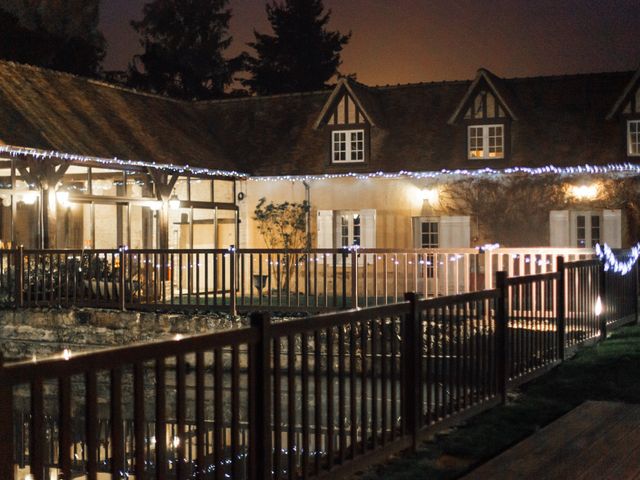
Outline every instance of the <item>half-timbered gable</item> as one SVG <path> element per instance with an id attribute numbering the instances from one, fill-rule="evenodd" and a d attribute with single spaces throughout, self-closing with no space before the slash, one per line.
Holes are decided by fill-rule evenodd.
<path id="1" fill-rule="evenodd" d="M 449 121 L 450 125 L 463 124 L 466 128 L 466 154 L 468 159 L 504 159 L 510 150 L 510 123 L 517 118 L 508 99 L 508 95 L 501 79 L 484 69 L 480 69 Z"/>
<path id="2" fill-rule="evenodd" d="M 371 128 L 375 123 L 371 115 L 367 110 L 365 103 L 356 90 L 356 83 L 346 78 L 341 78 L 324 106 L 315 124 L 315 128 L 319 130 L 326 130 L 328 134 L 328 164 L 338 166 L 348 164 L 355 164 L 368 162 Z"/>
<path id="3" fill-rule="evenodd" d="M 609 113 L 606 119 L 611 119 L 619 117 L 621 125 L 621 129 L 624 133 L 624 146 L 627 156 L 632 157 L 640 157 L 640 70 L 639 68 L 618 99 Z"/>

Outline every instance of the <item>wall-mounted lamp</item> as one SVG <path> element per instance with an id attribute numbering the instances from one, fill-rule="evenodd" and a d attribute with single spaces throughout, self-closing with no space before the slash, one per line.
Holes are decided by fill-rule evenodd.
<path id="1" fill-rule="evenodd" d="M 568 190 L 570 195 L 579 200 L 593 200 L 598 196 L 599 192 L 599 187 L 596 183 L 588 185 L 570 186 Z"/>
<path id="2" fill-rule="evenodd" d="M 439 190 L 436 188 L 432 188 L 428 189 L 423 189 L 421 192 L 422 198 L 423 200 L 428 202 L 430 205 L 434 205 L 438 202 L 439 198 Z"/>
<path id="3" fill-rule="evenodd" d="M 39 197 L 39 193 L 33 189 L 22 194 L 22 202 L 27 205 L 33 205 L 37 201 Z"/>
<path id="4" fill-rule="evenodd" d="M 174 193 L 170 198 L 168 202 L 169 207 L 174 210 L 179 209 L 181 204 L 181 203 L 179 199 L 175 193 Z"/>
<path id="5" fill-rule="evenodd" d="M 6 207 L 10 207 L 12 203 L 12 200 L 11 195 L 2 195 L 1 197 L 0 195 L 2 206 Z"/>
<path id="6" fill-rule="evenodd" d="M 69 197 L 70 195 L 68 191 L 59 191 L 57 192 L 56 193 L 56 197 L 57 201 L 60 205 L 64 207 L 68 207 L 70 206 Z"/>
<path id="7" fill-rule="evenodd" d="M 147 202 L 147 207 L 151 209 L 153 211 L 159 211 L 162 207 L 162 201 L 161 201 L 155 200 L 157 201 L 151 201 Z"/>

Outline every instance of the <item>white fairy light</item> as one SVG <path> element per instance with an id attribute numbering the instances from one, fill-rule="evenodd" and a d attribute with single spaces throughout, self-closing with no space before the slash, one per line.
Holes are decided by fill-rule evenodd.
<path id="1" fill-rule="evenodd" d="M 610 247 L 606 243 L 602 245 L 596 243 L 595 250 L 596 255 L 604 264 L 604 271 L 611 271 L 625 275 L 630 272 L 640 256 L 640 242 L 631 248 L 625 260 L 618 260 Z"/>
<path id="2" fill-rule="evenodd" d="M 65 153 L 51 150 L 42 150 L 33 148 L 19 147 L 8 145 L 4 145 L 0 147 L 0 153 L 7 153 L 12 156 L 29 156 L 38 160 L 55 159 L 72 162 L 93 163 L 112 166 L 133 167 L 142 167 L 160 170 L 168 170 L 178 173 L 200 174 L 205 175 L 227 177 L 235 177 L 243 179 L 249 176 L 241 172 L 195 167 L 188 165 L 162 164 L 154 162 L 149 162 L 137 160 L 124 160 L 116 157 L 108 158 Z"/>

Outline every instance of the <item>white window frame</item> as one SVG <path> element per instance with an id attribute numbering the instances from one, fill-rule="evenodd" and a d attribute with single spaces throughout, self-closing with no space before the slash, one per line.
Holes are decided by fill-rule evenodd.
<path id="1" fill-rule="evenodd" d="M 467 132 L 467 145 L 468 159 L 474 160 L 481 159 L 500 159 L 504 158 L 505 146 L 505 128 L 504 124 L 485 124 L 480 125 L 469 125 Z M 482 136 L 477 136 L 473 138 L 482 138 L 482 155 L 480 156 L 473 155 L 472 152 L 478 151 L 477 147 L 472 149 L 472 131 L 477 129 L 482 132 Z M 491 148 L 495 148 L 499 145 L 490 146 L 490 139 L 492 138 L 501 139 L 500 148 L 500 152 L 496 155 L 492 155 Z M 493 137 L 489 135 L 491 128 L 500 128 L 501 134 L 493 136 Z"/>
<path id="2" fill-rule="evenodd" d="M 421 217 L 419 220 L 419 228 L 420 248 L 439 248 L 440 242 L 440 221 L 438 217 Z M 427 232 L 424 231 L 424 226 L 429 224 L 429 231 Z M 432 242 L 429 240 L 433 239 L 434 234 L 437 242 Z M 435 232 L 431 229 L 433 225 L 436 225 L 436 229 Z M 429 239 L 426 243 L 424 240 L 426 235 Z"/>
<path id="3" fill-rule="evenodd" d="M 335 218 L 337 223 L 336 230 L 339 234 L 336 242 L 339 248 L 355 246 L 362 246 L 362 214 L 358 211 L 337 211 Z"/>
<path id="4" fill-rule="evenodd" d="M 627 120 L 627 152 L 628 156 L 640 156 L 640 120 Z M 632 140 L 632 134 L 636 138 Z"/>
<path id="5" fill-rule="evenodd" d="M 365 133 L 364 129 L 352 129 L 348 130 L 333 130 L 331 134 L 331 162 L 340 164 L 347 163 L 361 163 L 365 162 Z M 336 153 L 344 153 L 345 160 L 336 159 Z M 345 136 L 344 140 L 336 137 L 343 134 Z M 358 135 L 361 135 L 361 139 L 357 139 Z M 359 153 L 362 158 L 357 158 Z M 342 146 L 345 148 L 336 148 Z"/>
<path id="6" fill-rule="evenodd" d="M 426 248 L 437 249 L 440 245 L 440 217 L 420 217 L 418 221 L 419 235 L 420 244 L 419 248 Z M 436 256 L 432 253 L 428 253 L 426 258 L 427 278 L 434 278 L 435 268 L 434 264 L 436 260 Z M 426 233 L 424 230 L 425 225 L 429 225 L 428 231 Z M 432 243 L 433 235 L 435 235 L 436 241 Z M 424 242 L 425 235 L 428 237 L 428 241 Z M 433 225 L 437 226 L 435 232 L 433 230 Z"/>
<path id="7" fill-rule="evenodd" d="M 583 211 L 575 210 L 570 212 L 571 230 L 571 241 L 573 247 L 582 248 L 592 248 L 597 243 L 602 242 L 604 233 L 603 214 L 602 210 L 590 211 Z M 578 219 L 583 216 L 585 220 L 583 235 L 580 235 L 580 228 L 578 224 Z M 598 226 L 597 224 L 598 233 L 597 238 L 594 238 L 594 228 L 593 219 L 594 217 L 598 218 Z M 583 246 L 580 242 L 581 238 L 584 242 Z"/>

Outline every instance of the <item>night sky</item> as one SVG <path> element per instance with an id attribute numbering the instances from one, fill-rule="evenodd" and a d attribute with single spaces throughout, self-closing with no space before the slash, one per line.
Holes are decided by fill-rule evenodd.
<path id="1" fill-rule="evenodd" d="M 344 51 L 341 72 L 345 74 L 355 73 L 361 82 L 372 85 L 473 78 L 477 69 L 482 66 L 501 76 L 507 77 L 636 69 L 640 63 L 640 0 L 632 0 L 376 0 L 325 0 L 324 4 L 333 11 L 330 28 L 354 32 L 351 41 Z M 137 36 L 129 24 L 131 19 L 140 17 L 145 0 L 102 0 L 101 29 L 109 42 L 104 69 L 124 69 L 132 55 L 140 49 Z M 233 12 L 231 31 L 234 41 L 227 54 L 232 55 L 248 48 L 245 44 L 252 39 L 253 27 L 262 32 L 268 32 L 263 0 L 231 0 L 229 5 Z"/>

